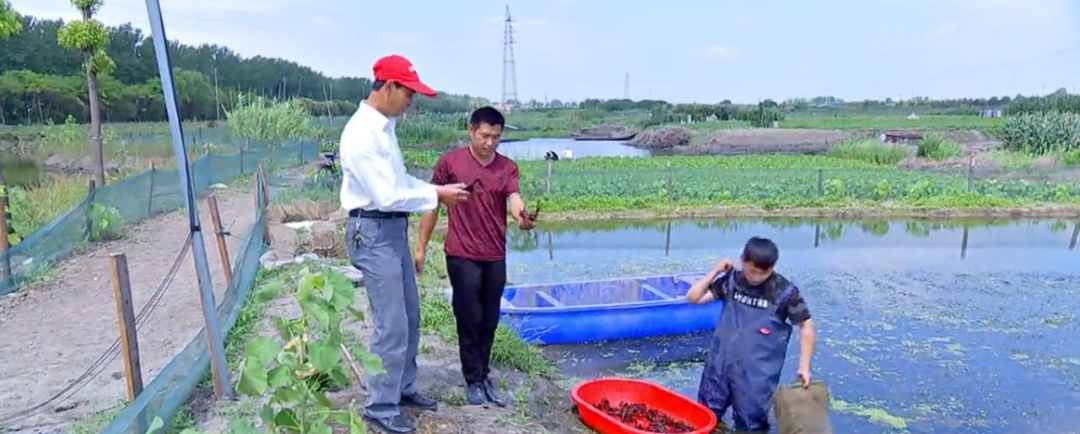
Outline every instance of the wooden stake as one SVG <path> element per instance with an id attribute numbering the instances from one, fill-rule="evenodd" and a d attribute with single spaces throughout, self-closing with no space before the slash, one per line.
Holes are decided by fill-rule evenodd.
<path id="1" fill-rule="evenodd" d="M 227 281 L 227 285 L 231 286 L 232 280 L 232 268 L 226 239 L 226 235 L 230 235 L 223 227 L 216 195 L 211 192 L 206 199 L 210 209 L 212 222 L 218 247 L 220 259 L 222 260 L 223 271 Z"/>
<path id="2" fill-rule="evenodd" d="M 6 289 L 13 283 L 11 269 L 11 265 L 9 253 L 11 248 L 8 230 L 10 226 L 7 220 L 7 209 L 6 211 L 8 197 L 7 193 L 6 186 L 0 186 L 4 189 L 0 197 L 0 289 Z"/>
<path id="3" fill-rule="evenodd" d="M 144 386 L 142 376 L 136 328 L 136 319 L 133 305 L 127 259 L 125 254 L 121 253 L 110 254 L 110 260 L 113 284 L 113 293 L 115 301 L 121 342 L 121 354 L 124 360 L 127 394 L 129 402 L 134 401 L 142 391 Z"/>
<path id="4" fill-rule="evenodd" d="M 85 221 L 85 233 L 88 240 L 93 241 L 91 237 L 93 225 L 93 220 L 91 216 L 91 211 L 96 201 L 96 197 L 95 193 L 96 189 L 96 181 L 92 179 L 88 183 L 88 190 L 87 195 L 88 199 L 84 217 Z"/>
<path id="5" fill-rule="evenodd" d="M 147 213 L 147 217 L 153 216 L 153 211 L 154 189 L 155 185 L 154 182 L 154 178 L 156 171 L 156 165 L 154 161 L 151 161 L 151 166 L 149 172 L 149 185 L 148 198 Z"/>

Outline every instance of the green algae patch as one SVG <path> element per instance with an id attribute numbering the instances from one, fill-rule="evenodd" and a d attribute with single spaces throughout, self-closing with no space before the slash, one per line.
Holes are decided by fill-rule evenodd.
<path id="1" fill-rule="evenodd" d="M 831 406 L 833 410 L 865 418 L 874 424 L 886 426 L 899 430 L 903 430 L 907 428 L 907 421 L 903 418 L 890 414 L 885 409 L 869 407 L 861 404 L 853 403 L 837 399 L 831 399 Z"/>

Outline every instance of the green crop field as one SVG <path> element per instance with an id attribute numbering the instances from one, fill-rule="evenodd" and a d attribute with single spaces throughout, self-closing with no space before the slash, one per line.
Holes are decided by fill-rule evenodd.
<path id="1" fill-rule="evenodd" d="M 1080 203 L 1080 183 L 1073 181 L 1034 181 L 1022 179 L 989 179 L 969 178 L 967 167 L 947 172 L 906 169 L 864 161 L 822 156 L 792 155 L 749 155 L 745 156 L 699 156 L 632 158 L 606 157 L 553 162 L 549 179 L 547 161 L 520 161 L 521 190 L 531 198 L 542 198 L 550 210 L 602 210 L 691 206 L 752 205 L 777 208 L 792 207 L 837 207 L 886 205 L 901 206 L 972 207 L 1011 206 L 1038 203 Z M 406 157 L 412 167 L 431 168 L 438 152 L 409 152 Z M 1023 177 L 1032 179 L 1036 174 L 1025 172 Z"/>

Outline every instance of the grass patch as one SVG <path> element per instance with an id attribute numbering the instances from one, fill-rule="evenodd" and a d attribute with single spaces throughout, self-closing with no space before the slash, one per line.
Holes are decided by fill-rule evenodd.
<path id="1" fill-rule="evenodd" d="M 883 143 L 874 139 L 858 139 L 843 142 L 832 147 L 827 151 L 826 156 L 834 158 L 860 161 L 883 165 L 895 165 L 912 154 L 910 148 L 900 145 Z"/>
<path id="2" fill-rule="evenodd" d="M 16 230 L 24 237 L 36 231 L 56 218 L 80 202 L 86 197 L 89 190 L 90 176 L 68 176 L 46 177 L 36 185 L 26 188 L 23 197 L 10 197 L 11 209 Z M 23 203 L 13 203 L 18 199 Z"/>
<path id="3" fill-rule="evenodd" d="M 94 411 L 88 415 L 71 424 L 67 431 L 70 434 L 98 434 L 110 423 L 114 420 L 125 407 L 127 403 L 125 399 L 113 407 Z"/>
<path id="4" fill-rule="evenodd" d="M 1062 153 L 1059 159 L 1059 164 L 1070 166 L 1075 166 L 1080 165 L 1080 149 L 1073 149 Z"/>
<path id="5" fill-rule="evenodd" d="M 962 147 L 958 142 L 948 139 L 939 134 L 931 133 L 925 133 L 918 146 L 916 154 L 919 157 L 935 160 L 943 160 L 960 156 L 962 152 Z"/>

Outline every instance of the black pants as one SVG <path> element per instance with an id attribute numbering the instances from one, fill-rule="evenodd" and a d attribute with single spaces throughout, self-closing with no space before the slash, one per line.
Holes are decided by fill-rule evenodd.
<path id="1" fill-rule="evenodd" d="M 452 305 L 456 321 L 463 376 L 468 383 L 475 383 L 484 380 L 490 373 L 490 358 L 495 334 L 499 321 L 502 297 L 507 278 L 505 261 L 481 261 L 452 256 L 447 256 L 447 272 L 453 292 Z"/>

